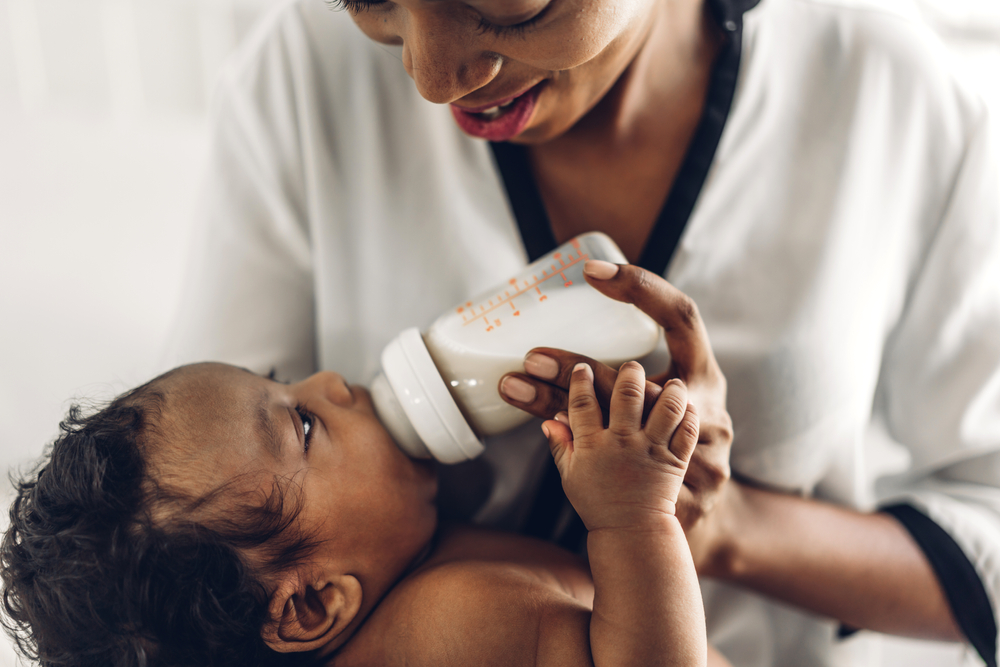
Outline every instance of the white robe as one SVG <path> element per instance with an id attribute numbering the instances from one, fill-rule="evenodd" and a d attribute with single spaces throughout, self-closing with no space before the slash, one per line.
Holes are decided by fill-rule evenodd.
<path id="1" fill-rule="evenodd" d="M 729 386 L 729 408 L 736 429 L 731 461 L 735 471 L 776 488 L 866 511 L 901 498 L 926 514 L 952 535 L 980 576 L 996 614 L 1000 598 L 1000 184 L 996 130 L 985 106 L 944 68 L 941 47 L 921 24 L 901 11 L 860 0 L 765 0 L 744 16 L 743 53 L 735 99 L 713 164 L 666 277 L 698 303 Z M 427 326 L 440 312 L 515 273 L 527 259 L 488 145 L 461 133 L 447 108 L 422 100 L 401 65 L 399 49 L 373 44 L 342 13 L 329 11 L 321 0 L 294 0 L 281 6 L 256 30 L 226 71 L 214 109 L 213 159 L 201 212 L 199 242 L 169 359 L 175 363 L 215 358 L 294 380 L 318 369 L 334 369 L 357 383 L 371 380 L 384 344 L 405 326 Z M 838 641 L 837 623 L 710 581 L 705 590 L 711 640 L 739 667 L 864 665 L 870 632 Z M 478 521 L 509 526 L 517 521 L 547 453 L 534 424 L 489 446 L 487 457 L 496 477 Z"/>

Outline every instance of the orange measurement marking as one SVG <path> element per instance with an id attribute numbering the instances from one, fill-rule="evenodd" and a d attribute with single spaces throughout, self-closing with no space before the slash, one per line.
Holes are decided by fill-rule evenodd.
<path id="1" fill-rule="evenodd" d="M 580 245 L 578 240 L 574 238 L 571 242 L 571 244 L 574 248 L 579 249 Z"/>
<path id="2" fill-rule="evenodd" d="M 482 316 L 487 326 L 487 331 L 492 331 L 496 326 L 500 326 L 500 320 L 495 320 L 492 325 L 486 315 L 505 303 L 509 303 L 514 311 L 514 315 L 521 314 L 512 301 L 519 296 L 533 289 L 539 297 L 539 302 L 546 301 L 548 297 L 541 292 L 540 285 L 551 278 L 560 276 L 565 287 L 571 286 L 574 282 L 566 279 L 564 273 L 566 269 L 578 263 L 590 259 L 588 255 L 581 253 L 575 258 L 570 254 L 565 256 L 567 261 L 563 261 L 561 253 L 560 258 L 561 269 L 552 264 L 552 274 L 543 268 L 540 279 L 538 275 L 532 275 L 530 279 L 525 278 L 523 287 L 518 287 L 518 282 L 516 278 L 510 279 L 509 283 L 514 289 L 505 291 L 503 296 L 498 295 L 493 299 L 489 299 L 487 304 L 479 304 L 479 312 L 475 313 L 475 307 L 472 302 L 466 302 L 466 307 L 472 310 L 471 319 L 463 313 L 463 326 L 477 320 Z M 579 247 L 575 243 L 573 247 Z"/>

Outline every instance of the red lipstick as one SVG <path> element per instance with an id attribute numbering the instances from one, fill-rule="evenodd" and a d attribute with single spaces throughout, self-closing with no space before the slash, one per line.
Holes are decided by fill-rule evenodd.
<path id="1" fill-rule="evenodd" d="M 492 141 L 506 141 L 520 134 L 529 123 L 533 115 L 538 96 L 544 81 L 517 95 L 495 101 L 489 104 L 473 108 L 460 107 L 454 104 L 450 105 L 454 118 L 461 129 L 470 135 Z"/>

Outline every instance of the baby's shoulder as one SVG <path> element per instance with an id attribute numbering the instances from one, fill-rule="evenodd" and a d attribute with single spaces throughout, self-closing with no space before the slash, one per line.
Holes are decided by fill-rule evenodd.
<path id="1" fill-rule="evenodd" d="M 586 641 L 590 609 L 534 570 L 519 564 L 482 561 L 452 561 L 435 566 L 417 574 L 402 584 L 391 605 L 390 626 L 400 647 L 404 647 L 409 665 L 481 665 L 485 666 L 544 665 L 536 660 L 553 625 L 563 626 L 578 616 L 584 633 L 580 640 Z"/>
<path id="2" fill-rule="evenodd" d="M 401 581 L 378 606 L 359 632 L 354 654 L 367 656 L 364 660 L 344 660 L 351 664 L 366 664 L 446 667 L 450 665 L 481 665 L 485 667 L 527 666 L 553 664 L 553 649 L 565 654 L 587 649 L 590 606 L 572 595 L 552 574 L 531 564 L 500 560 L 469 558 L 432 562 Z"/>

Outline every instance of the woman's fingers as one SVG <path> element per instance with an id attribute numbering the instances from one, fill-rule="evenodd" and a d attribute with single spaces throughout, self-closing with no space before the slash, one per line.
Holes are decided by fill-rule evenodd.
<path id="1" fill-rule="evenodd" d="M 580 363 L 575 366 L 570 380 L 568 408 L 569 418 L 569 426 L 573 434 L 574 440 L 584 438 L 603 429 L 603 420 L 602 411 L 597 399 L 594 389 L 594 372 L 587 363 Z"/>
<path id="2" fill-rule="evenodd" d="M 618 370 L 584 356 L 553 348 L 535 348 L 527 355 L 524 363 L 525 373 L 509 373 L 502 378 L 499 388 L 501 396 L 509 403 L 537 417 L 552 418 L 557 412 L 566 410 L 568 405 L 568 389 L 573 368 L 580 362 L 590 365 L 595 374 L 594 390 L 602 410 L 607 413 L 618 374 Z M 643 414 L 647 414 L 660 392 L 660 386 L 647 380 L 645 384 Z"/>
<path id="3" fill-rule="evenodd" d="M 642 268 L 631 265 L 621 265 L 611 278 L 599 279 L 600 271 L 590 270 L 593 260 L 584 266 L 588 283 L 610 298 L 633 304 L 646 313 L 663 327 L 673 363 L 677 368 L 679 377 L 686 380 L 693 374 L 699 374 L 713 365 L 713 357 L 707 333 L 697 308 L 693 300 L 662 278 Z M 603 268 L 599 263 L 596 268 Z"/>
<path id="4" fill-rule="evenodd" d="M 588 283 L 609 297 L 636 305 L 664 327 L 672 365 L 657 381 L 678 377 L 687 385 L 689 402 L 697 407 L 700 432 L 697 446 L 691 457 L 677 507 L 677 514 L 685 528 L 690 528 L 712 509 L 730 474 L 729 455 L 733 437 L 732 424 L 726 408 L 726 380 L 714 357 L 705 326 L 693 301 L 660 277 L 634 266 L 622 265 L 615 270 L 589 261 L 585 267 Z"/>
<path id="5" fill-rule="evenodd" d="M 611 399 L 608 428 L 616 435 L 625 436 L 637 432 L 641 427 L 642 422 L 645 381 L 645 373 L 643 367 L 635 361 L 624 363 L 618 373 Z"/>

